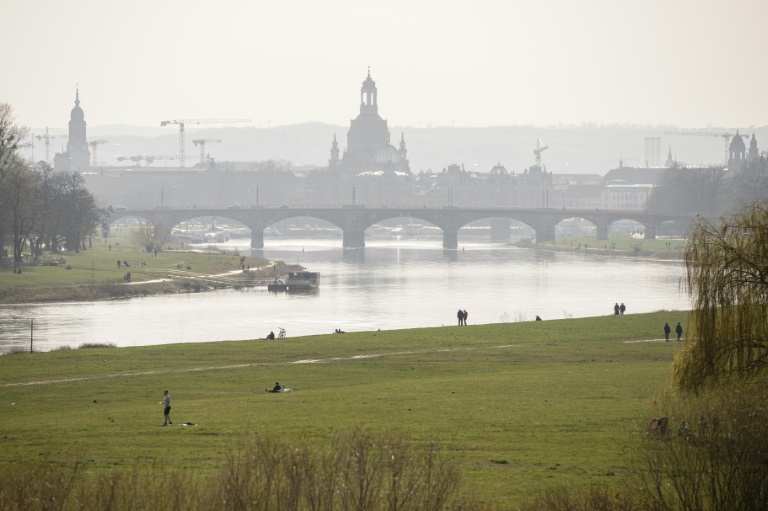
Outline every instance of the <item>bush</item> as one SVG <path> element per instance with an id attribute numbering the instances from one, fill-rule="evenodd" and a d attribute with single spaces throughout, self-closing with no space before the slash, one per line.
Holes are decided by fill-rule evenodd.
<path id="1" fill-rule="evenodd" d="M 377 511 L 381 510 L 424 511 L 481 509 L 478 505 L 461 494 L 459 476 L 455 467 L 444 459 L 434 443 L 415 446 L 398 437 L 386 434 L 375 434 L 359 428 L 350 433 L 341 434 L 326 448 L 317 448 L 310 440 L 302 445 L 294 445 L 278 439 L 256 435 L 243 438 L 229 450 L 221 468 L 203 477 L 166 469 L 163 465 L 141 465 L 124 471 L 89 473 L 80 465 L 61 467 L 45 462 L 6 468 L 0 474 L 0 509 L 46 510 L 105 509 L 115 510 L 152 509 L 216 510 L 229 511 L 264 509 Z"/>
<path id="2" fill-rule="evenodd" d="M 83 343 L 77 348 L 80 349 L 105 348 L 114 348 L 117 346 L 113 343 Z"/>
<path id="3" fill-rule="evenodd" d="M 669 434 L 664 439 L 645 439 L 633 465 L 635 483 L 650 510 L 714 510 L 747 511 L 764 508 L 768 498 L 768 389 L 765 381 L 749 383 L 730 383 L 719 390 L 675 400 L 668 408 L 668 414 L 671 419 Z"/>

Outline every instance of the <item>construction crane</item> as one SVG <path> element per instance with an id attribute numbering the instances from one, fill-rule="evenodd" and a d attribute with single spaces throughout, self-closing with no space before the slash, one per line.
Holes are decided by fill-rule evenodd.
<path id="1" fill-rule="evenodd" d="M 205 157 L 205 147 L 206 143 L 220 143 L 222 139 L 197 139 L 192 141 L 195 146 L 200 145 L 200 164 L 204 164 L 206 160 Z"/>
<path id="2" fill-rule="evenodd" d="M 665 135 L 701 136 L 714 137 L 722 137 L 724 140 L 724 165 L 727 166 L 729 158 L 729 142 L 732 137 L 740 136 L 738 128 L 735 134 L 724 132 L 690 131 L 667 131 Z"/>
<path id="3" fill-rule="evenodd" d="M 179 154 L 180 166 L 184 168 L 185 157 L 184 153 L 185 127 L 186 124 L 201 124 L 224 123 L 247 122 L 251 122 L 250 119 L 179 119 L 175 120 L 161 121 L 161 126 L 165 126 L 171 124 L 179 124 Z"/>
<path id="4" fill-rule="evenodd" d="M 97 149 L 98 145 L 107 143 L 109 141 L 106 139 L 99 139 L 88 142 L 88 144 L 92 150 L 92 161 L 91 165 L 95 167 L 97 164 Z"/>
<path id="5" fill-rule="evenodd" d="M 136 155 L 134 156 L 122 156 L 117 158 L 118 161 L 125 161 L 127 160 L 135 162 L 140 167 L 143 160 L 148 167 L 154 160 L 158 160 L 177 159 L 177 156 L 162 155 L 156 156 L 152 156 Z"/>
<path id="6" fill-rule="evenodd" d="M 536 166 L 542 167 L 541 166 L 541 153 L 549 148 L 549 146 L 548 145 L 544 145 L 541 140 L 537 138 L 537 142 L 536 149 L 532 150 L 535 155 L 536 162 Z"/>
<path id="7" fill-rule="evenodd" d="M 50 157 L 50 144 L 52 139 L 59 138 L 68 138 L 63 135 L 50 135 L 47 126 L 46 128 L 45 135 L 38 135 L 35 137 L 39 140 L 45 139 L 46 155 L 46 162 L 51 164 Z"/>

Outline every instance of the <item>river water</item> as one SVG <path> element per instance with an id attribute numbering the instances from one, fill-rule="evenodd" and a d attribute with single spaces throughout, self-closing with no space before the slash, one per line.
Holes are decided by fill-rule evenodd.
<path id="1" fill-rule="evenodd" d="M 440 240 L 392 241 L 369 241 L 363 250 L 342 250 L 340 239 L 328 240 L 267 240 L 266 248 L 253 255 L 299 264 L 322 275 L 320 290 L 313 294 L 274 294 L 263 288 L 161 296 L 112 301 L 0 306 L 0 353 L 16 348 L 46 351 L 61 346 L 76 347 L 83 343 L 112 343 L 120 347 L 176 343 L 262 338 L 281 327 L 291 336 L 332 333 L 337 327 L 348 332 L 456 325 L 458 308 L 468 310 L 468 325 L 534 320 L 537 314 L 545 320 L 613 314 L 613 303 L 626 303 L 627 314 L 662 310 L 689 310 L 690 299 L 679 291 L 683 270 L 682 263 L 532 250 L 494 243 L 462 243 L 458 251 L 443 251 Z M 241 254 L 247 255 L 249 248 L 239 241 Z M 680 313 L 669 321 L 683 320 Z M 235 248 L 238 242 L 233 240 L 227 247 Z"/>

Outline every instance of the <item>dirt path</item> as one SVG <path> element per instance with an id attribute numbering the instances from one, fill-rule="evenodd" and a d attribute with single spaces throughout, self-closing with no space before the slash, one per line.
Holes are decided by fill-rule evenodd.
<path id="1" fill-rule="evenodd" d="M 43 380 L 0 384 L 0 387 L 13 387 L 67 383 L 100 380 L 118 377 L 126 377 L 176 373 L 191 373 L 195 372 L 224 370 L 273 365 L 304 364 L 322 363 L 342 361 L 351 361 L 365 359 L 384 357 L 417 354 L 473 350 L 477 348 L 457 348 L 455 349 L 425 350 L 350 356 L 352 357 L 335 357 L 324 359 L 308 359 L 288 362 L 268 363 L 250 363 L 220 366 L 211 366 L 170 370 L 159 370 L 124 373 L 117 373 L 94 376 L 89 376 L 51 380 Z M 513 347 L 518 345 L 492 346 L 493 349 L 499 349 Z"/>

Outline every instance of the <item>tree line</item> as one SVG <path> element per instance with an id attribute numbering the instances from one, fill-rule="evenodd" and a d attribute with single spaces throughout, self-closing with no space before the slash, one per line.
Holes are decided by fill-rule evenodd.
<path id="1" fill-rule="evenodd" d="M 0 248 L 3 258 L 11 259 L 16 267 L 23 261 L 22 253 L 28 248 L 33 257 L 39 257 L 45 249 L 55 253 L 64 250 L 78 252 L 86 248 L 86 241 L 104 221 L 107 211 L 97 206 L 95 198 L 86 188 L 84 178 L 77 172 L 56 172 L 45 162 L 33 163 L 23 158 L 19 152 L 29 134 L 29 129 L 16 123 L 12 107 L 6 103 L 0 103 Z"/>

